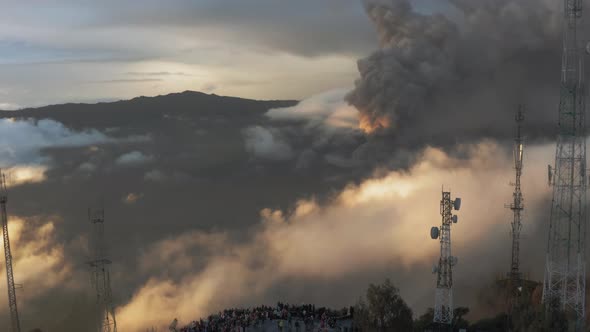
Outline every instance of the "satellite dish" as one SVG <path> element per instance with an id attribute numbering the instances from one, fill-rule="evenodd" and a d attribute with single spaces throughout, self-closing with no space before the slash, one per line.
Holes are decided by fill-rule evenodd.
<path id="1" fill-rule="evenodd" d="M 439 269 L 438 265 L 434 264 L 432 270 L 432 274 L 434 274 L 438 273 Z"/>
<path id="2" fill-rule="evenodd" d="M 461 198 L 456 198 L 454 201 L 454 209 L 456 210 L 460 210 L 461 204 Z"/>
<path id="3" fill-rule="evenodd" d="M 439 228 L 437 227 L 432 227 L 430 233 L 431 238 L 435 240 L 438 239 L 439 235 Z"/>
<path id="4" fill-rule="evenodd" d="M 458 221 L 458 217 L 457 215 L 453 215 L 452 218 L 452 222 L 456 224 Z"/>
<path id="5" fill-rule="evenodd" d="M 458 261 L 458 258 L 455 256 L 451 256 L 450 259 L 450 265 L 453 266 L 457 265 Z"/>
<path id="6" fill-rule="evenodd" d="M 590 41 L 589 43 L 587 43 L 586 47 L 586 51 L 589 55 L 590 53 Z"/>

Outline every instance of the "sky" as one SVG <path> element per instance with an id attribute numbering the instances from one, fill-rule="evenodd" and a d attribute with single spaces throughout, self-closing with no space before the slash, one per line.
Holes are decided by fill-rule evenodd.
<path id="1" fill-rule="evenodd" d="M 149 96 L 189 90 L 262 99 L 298 99 L 326 89 L 349 85 L 355 74 L 355 60 L 376 46 L 375 37 L 358 1 L 302 1 L 283 3 L 268 0 L 242 1 L 144 1 L 140 7 L 131 2 L 109 1 L 100 2 L 86 1 L 79 2 L 51 0 L 34 4 L 8 3 L 1 16 L 0 55 L 0 105 L 11 108 L 75 101 L 91 101 L 129 98 L 141 95 Z M 288 83 L 277 85 L 277 81 Z"/>
<path id="2" fill-rule="evenodd" d="M 135 2 L 105 1 L 76 1 L 50 0 L 32 4 L 7 2 L 0 17 L 0 105 L 5 109 L 69 102 L 127 99 L 141 95 L 149 96 L 190 90 L 260 99 L 300 99 L 331 88 L 348 87 L 355 78 L 357 59 L 369 53 L 377 44 L 373 28 L 367 19 L 361 3 L 356 0 L 341 0 L 276 2 L 268 0 L 240 1 L 226 0 L 222 1 L 202 0 L 143 1 L 139 7 Z M 417 5 L 425 10 L 433 7 L 423 0 Z"/>
<path id="3" fill-rule="evenodd" d="M 17 282 L 25 284 L 18 303 L 26 330 L 38 327 L 45 331 L 84 331 L 93 326 L 94 307 L 87 267 L 89 243 L 87 208 L 102 204 L 106 212 L 105 232 L 110 254 L 115 308 L 120 329 L 133 332 L 155 327 L 163 329 L 176 317 L 183 324 L 228 307 L 273 304 L 278 301 L 343 307 L 354 304 L 369 284 L 391 278 L 417 317 L 434 303 L 432 265 L 437 260 L 439 242 L 429 240 L 429 228 L 440 223 L 439 206 L 441 186 L 464 200 L 457 225 L 453 225 L 453 252 L 459 259 L 455 276 L 455 303 L 471 307 L 473 319 L 496 313 L 489 286 L 509 269 L 509 212 L 503 205 L 511 199 L 513 120 L 518 104 L 526 104 L 524 192 L 525 208 L 522 269 L 532 280 L 542 280 L 547 220 L 551 191 L 546 182 L 547 166 L 554 157 L 556 106 L 559 102 L 560 6 L 553 0 L 487 0 L 477 7 L 472 0 L 260 0 L 144 1 L 51 1 L 6 3 L 0 17 L 0 110 L 69 102 L 129 101 L 91 105 L 63 105 L 35 110 L 0 113 L 0 166 L 8 173 L 10 229 Z M 4 283 L 0 282 L 0 324 L 8 319 Z M 295 99 L 299 101 L 254 101 L 218 95 L 260 99 Z"/>

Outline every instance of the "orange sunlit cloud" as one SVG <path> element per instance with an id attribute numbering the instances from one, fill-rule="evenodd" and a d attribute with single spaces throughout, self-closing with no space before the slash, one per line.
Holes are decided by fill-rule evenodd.
<path id="1" fill-rule="evenodd" d="M 183 323 L 259 295 L 284 278 L 317 278 L 335 280 L 349 274 L 395 263 L 400 270 L 416 264 L 428 266 L 434 261 L 439 249 L 437 241 L 431 241 L 428 234 L 430 227 L 440 224 L 439 206 L 441 185 L 463 199 L 463 208 L 458 213 L 460 222 L 453 227 L 455 253 L 460 257 L 468 256 L 473 247 L 500 225 L 508 226 L 505 209 L 500 208 L 510 195 L 510 188 L 507 184 L 513 174 L 507 159 L 511 157 L 492 142 L 466 148 L 470 156 L 467 160 L 457 159 L 437 149 L 425 149 L 421 159 L 410 170 L 402 172 L 392 171 L 383 176 L 368 180 L 358 185 L 351 185 L 335 196 L 329 204 L 321 205 L 312 199 L 299 200 L 292 212 L 268 209 L 261 210 L 262 223 L 249 241 L 241 244 L 232 243 L 224 233 L 193 232 L 159 242 L 146 254 L 144 268 L 151 271 L 167 267 L 184 276 L 181 280 L 171 279 L 164 274 L 153 278 L 137 291 L 129 303 L 119 308 L 120 326 L 128 331 L 141 331 L 150 326 L 166 327 L 175 316 Z M 534 180 L 540 173 L 527 172 L 523 182 L 532 194 L 526 197 L 529 205 L 536 205 L 549 194 L 548 188 Z M 549 147 L 530 152 L 532 158 L 542 160 L 552 152 Z M 410 301 L 425 294 L 412 294 Z M 191 252 L 199 252 L 198 257 L 191 256 Z M 198 272 L 194 271 L 196 265 L 201 266 Z"/>

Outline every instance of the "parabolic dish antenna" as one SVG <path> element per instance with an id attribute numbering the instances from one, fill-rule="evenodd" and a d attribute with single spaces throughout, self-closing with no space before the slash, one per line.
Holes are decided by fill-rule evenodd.
<path id="1" fill-rule="evenodd" d="M 430 233 L 431 238 L 435 240 L 438 239 L 439 235 L 439 228 L 437 227 L 432 227 Z"/>
<path id="2" fill-rule="evenodd" d="M 456 198 L 453 203 L 454 205 L 454 209 L 456 210 L 460 210 L 461 204 L 461 198 Z"/>
<path id="3" fill-rule="evenodd" d="M 434 264 L 436 265 L 433 265 L 432 272 L 434 274 L 438 273 L 439 270 L 438 265 Z"/>
<path id="4" fill-rule="evenodd" d="M 588 42 L 586 46 L 586 51 L 589 55 L 590 53 L 590 42 Z"/>
<path id="5" fill-rule="evenodd" d="M 451 266 L 453 266 L 457 265 L 458 262 L 458 258 L 455 256 L 451 256 L 450 258 L 450 262 Z"/>
<path id="6" fill-rule="evenodd" d="M 458 221 L 458 217 L 457 215 L 453 215 L 452 217 L 452 221 L 453 223 L 457 223 Z"/>

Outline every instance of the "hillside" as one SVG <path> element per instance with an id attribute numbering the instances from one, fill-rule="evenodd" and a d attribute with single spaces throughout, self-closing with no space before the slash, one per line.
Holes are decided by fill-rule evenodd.
<path id="1" fill-rule="evenodd" d="M 13 111 L 0 111 L 0 118 L 16 118 L 51 119 L 64 123 L 67 127 L 78 128 L 105 128 L 123 126 L 136 126 L 138 122 L 147 123 L 161 120 L 163 115 L 170 117 L 182 117 L 197 118 L 205 120 L 205 116 L 230 117 L 234 120 L 242 121 L 262 114 L 269 109 L 296 105 L 297 101 L 289 100 L 279 100 L 263 101 L 232 97 L 221 96 L 193 91 L 185 91 L 180 93 L 174 93 L 152 97 L 137 97 L 132 99 L 112 102 L 102 102 L 93 104 L 75 103 L 58 104 L 35 108 L 29 108 Z"/>

